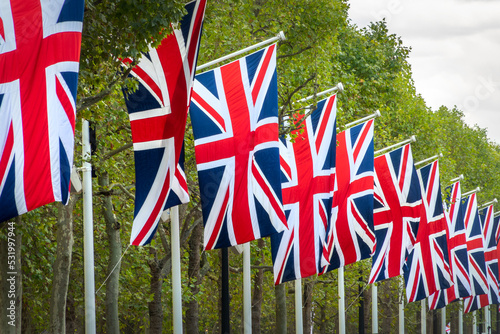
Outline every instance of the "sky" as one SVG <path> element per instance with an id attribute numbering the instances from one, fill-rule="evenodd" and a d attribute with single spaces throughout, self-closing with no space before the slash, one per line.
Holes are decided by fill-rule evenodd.
<path id="1" fill-rule="evenodd" d="M 464 121 L 471 126 L 475 125 L 487 130 L 488 138 L 500 145 L 500 1 L 496 0 L 351 0 L 349 14 L 350 20 L 360 28 L 366 27 L 370 22 L 385 18 L 390 33 L 401 37 L 404 45 L 412 49 L 408 60 L 411 65 L 416 89 L 433 111 L 443 105 L 452 108 L 456 105 L 465 115 Z"/>

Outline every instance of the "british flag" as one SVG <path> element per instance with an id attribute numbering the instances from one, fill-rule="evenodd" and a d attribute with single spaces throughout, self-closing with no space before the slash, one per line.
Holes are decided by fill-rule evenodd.
<path id="1" fill-rule="evenodd" d="M 320 257 L 327 227 L 330 223 L 333 191 L 335 183 L 336 113 L 336 95 L 318 102 L 316 109 L 304 121 L 301 117 L 297 122 L 300 129 L 292 132 L 295 138 L 292 144 L 290 137 L 282 138 L 280 146 L 281 168 L 281 181 L 284 210 L 287 218 L 288 230 L 271 236 L 272 256 L 273 260 L 275 284 L 306 277 L 317 274 L 320 269 Z"/>
<path id="2" fill-rule="evenodd" d="M 476 296 L 472 296 L 465 299 L 465 312 L 470 312 L 491 304 L 500 304 L 500 283 L 498 263 L 499 259 L 498 244 L 499 219 L 494 219 L 493 205 L 490 205 L 479 211 L 479 215 L 482 222 L 484 242 L 485 242 L 485 248 L 484 253 L 487 271 L 488 289 L 487 294 Z"/>
<path id="3" fill-rule="evenodd" d="M 8 1 L 2 1 L 0 12 L 0 207 L 0 222 L 4 221 L 54 201 L 59 201 L 66 204 L 69 197 L 70 177 L 73 160 L 74 138 L 76 111 L 76 97 L 84 4 L 83 0 L 50 1 L 44 0 Z"/>
<path id="4" fill-rule="evenodd" d="M 205 8 L 206 0 L 198 0 L 186 4 L 187 15 L 183 17 L 178 28 L 172 27 L 174 33 L 166 37 L 156 49 L 151 48 L 140 60 L 130 74 L 140 82 L 137 91 L 130 94 L 125 91 L 126 104 L 129 114 L 134 150 L 136 177 L 136 191 L 134 217 L 130 243 L 134 245 L 144 245 L 149 243 L 155 234 L 159 219 L 164 210 L 189 200 L 187 184 L 183 169 L 183 141 L 189 104 L 196 64 Z M 123 59 L 124 64 L 131 63 L 132 59 Z"/>
<path id="5" fill-rule="evenodd" d="M 369 280 L 369 284 L 389 278 L 402 275 L 404 263 L 416 240 L 421 210 L 420 206 L 422 201 L 420 186 L 416 170 L 414 166 L 410 143 L 398 149 L 378 157 L 374 159 L 375 175 L 374 206 L 374 225 L 376 240 L 376 248 L 372 260 L 372 268 Z"/>
<path id="6" fill-rule="evenodd" d="M 454 301 L 471 295 L 471 285 L 469 277 L 469 264 L 467 252 L 466 233 L 464 217 L 460 203 L 461 199 L 461 191 L 460 180 L 445 189 L 445 203 L 449 203 L 447 210 L 445 210 L 448 226 L 447 231 L 449 256 L 453 282 L 453 286 L 445 290 L 441 290 L 433 294 L 429 298 L 429 309 L 439 309 Z"/>
<path id="7" fill-rule="evenodd" d="M 471 284 L 471 291 L 472 295 L 477 295 L 486 294 L 488 290 L 487 274 L 485 262 L 484 245 L 481 222 L 479 217 L 477 205 L 477 198 L 475 193 L 474 193 L 463 199 L 461 204 L 464 215 L 464 220 L 466 231 L 466 239 L 469 264 L 469 277 Z"/>
<path id="8" fill-rule="evenodd" d="M 338 144 L 336 154 L 336 169 L 337 187 L 333 197 L 332 222 L 328 228 L 322 258 L 323 273 L 327 272 L 372 256 L 375 245 L 375 235 L 373 231 L 373 220 L 374 164 L 373 135 L 374 120 L 366 122 L 346 130 L 338 134 Z"/>
<path id="9" fill-rule="evenodd" d="M 451 273 L 449 264 L 446 232 L 447 224 L 444 214 L 443 205 L 441 194 L 438 161 L 435 161 L 417 170 L 422 193 L 421 218 L 417 235 L 417 239 L 413 249 L 409 255 L 405 264 L 404 275 L 406 283 L 406 291 L 408 302 L 414 302 L 425 298 L 437 291 L 445 289 L 452 285 Z"/>
<path id="10" fill-rule="evenodd" d="M 286 219 L 283 211 L 280 178 L 280 171 L 276 58 L 276 43 L 252 54 L 213 70 L 197 75 L 195 80 L 190 111 L 195 141 L 195 149 L 205 230 L 204 235 L 205 249 L 221 248 L 244 243 L 282 231 L 286 228 Z"/>

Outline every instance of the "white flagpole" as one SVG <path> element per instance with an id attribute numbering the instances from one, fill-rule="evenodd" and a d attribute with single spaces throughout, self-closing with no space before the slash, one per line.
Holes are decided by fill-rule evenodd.
<path id="1" fill-rule="evenodd" d="M 487 334 L 490 334 L 491 332 L 491 321 L 490 306 L 488 305 L 484 308 L 485 316 L 485 329 Z"/>
<path id="2" fill-rule="evenodd" d="M 173 330 L 175 334 L 183 334 L 182 311 L 182 298 L 181 267 L 180 251 L 179 210 L 178 206 L 175 206 L 170 209 L 171 231 L 171 246 L 172 268 L 172 294 L 173 312 L 172 310 L 173 318 Z"/>
<path id="3" fill-rule="evenodd" d="M 426 334 L 426 300 L 425 298 L 421 300 L 421 334 Z"/>
<path id="4" fill-rule="evenodd" d="M 400 275 L 400 289 L 399 291 L 400 299 L 398 307 L 399 323 L 399 332 L 400 334 L 404 334 L 405 333 L 404 328 L 405 328 L 404 323 L 404 294 L 403 296 L 404 288 L 403 290 L 404 284 L 403 279 Z"/>
<path id="5" fill-rule="evenodd" d="M 462 198 L 464 198 L 472 194 L 480 191 L 482 189 L 479 187 L 476 188 L 468 192 L 464 193 L 460 196 L 462 196 Z"/>
<path id="6" fill-rule="evenodd" d="M 82 169 L 83 171 L 83 212 L 84 238 L 84 276 L 85 284 L 84 288 L 85 294 L 85 334 L 96 334 L 95 296 L 94 258 L 93 221 L 92 192 L 92 176 L 91 172 L 92 168 L 90 162 L 91 151 L 89 129 L 89 122 L 85 119 L 82 124 L 82 157 L 84 161 Z"/>
<path id="7" fill-rule="evenodd" d="M 250 242 L 243 244 L 243 294 L 244 328 L 244 334 L 251 334 L 252 330 L 251 305 L 251 277 L 250 268 L 251 270 L 250 261 Z"/>
<path id="8" fill-rule="evenodd" d="M 372 334 L 378 334 L 378 289 L 376 283 L 372 284 Z"/>
<path id="9" fill-rule="evenodd" d="M 492 201 L 485 203 L 479 206 L 478 205 L 478 210 L 482 209 L 488 206 L 499 202 L 498 201 L 495 197 Z"/>
<path id="10" fill-rule="evenodd" d="M 333 87 L 323 91 L 298 100 L 292 103 L 298 103 L 305 102 L 314 98 L 315 97 L 319 97 L 325 95 L 329 93 L 337 92 L 343 92 L 344 88 L 342 83 L 339 82 L 336 86 Z"/>
<path id="11" fill-rule="evenodd" d="M 455 183 L 455 182 L 463 180 L 464 178 L 463 174 L 460 174 L 459 176 L 455 178 L 450 180 L 450 182 Z"/>
<path id="12" fill-rule="evenodd" d="M 372 114 L 367 116 L 349 123 L 344 126 L 344 129 L 347 129 L 352 127 L 356 125 L 364 122 L 381 116 L 381 114 L 379 110 L 377 110 Z M 336 129 L 339 130 L 339 128 Z"/>
<path id="13" fill-rule="evenodd" d="M 473 315 L 473 323 L 472 334 L 477 334 L 477 322 L 476 311 L 474 311 L 472 317 Z"/>
<path id="14" fill-rule="evenodd" d="M 338 282 L 339 304 L 339 334 L 345 334 L 345 300 L 344 279 L 344 267 L 342 266 L 338 268 Z"/>
<path id="15" fill-rule="evenodd" d="M 440 153 L 439 154 L 428 158 L 414 163 L 415 166 L 427 163 L 438 159 L 444 156 L 442 155 L 444 154 Z"/>
<path id="16" fill-rule="evenodd" d="M 461 300 L 459 301 L 460 305 L 460 308 L 458 314 L 458 334 L 463 334 L 463 300 Z"/>
<path id="17" fill-rule="evenodd" d="M 303 334 L 303 322 L 302 303 L 303 305 L 302 298 L 302 285 L 301 280 L 300 278 L 295 280 L 295 305 L 296 327 L 296 333 L 299 334 Z"/>
<path id="18" fill-rule="evenodd" d="M 243 54 L 247 52 L 258 48 L 265 45 L 275 42 L 275 41 L 284 40 L 286 39 L 284 34 L 281 30 L 276 36 L 267 40 L 258 43 L 248 47 L 232 53 L 217 59 L 204 64 L 200 65 L 196 67 L 196 71 L 198 72 L 204 69 L 223 61 Z"/>
<path id="19" fill-rule="evenodd" d="M 392 149 L 398 148 L 409 143 L 415 142 L 416 141 L 416 137 L 413 135 L 408 139 L 390 146 L 384 148 L 374 152 L 374 155 L 377 155 L 382 153 L 383 152 L 388 151 Z"/>
<path id="20" fill-rule="evenodd" d="M 444 334 L 446 333 L 446 306 L 441 309 L 441 332 Z"/>

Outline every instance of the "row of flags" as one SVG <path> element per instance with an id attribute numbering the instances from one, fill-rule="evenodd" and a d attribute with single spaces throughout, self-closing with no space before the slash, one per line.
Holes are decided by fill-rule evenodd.
<path id="1" fill-rule="evenodd" d="M 207 250 L 242 244 L 260 238 L 270 236 L 276 284 L 325 273 L 372 256 L 371 283 L 404 274 L 408 302 L 429 298 L 429 306 L 434 309 L 464 298 L 467 312 L 500 301 L 498 266 L 499 219 L 494 217 L 492 204 L 479 212 L 475 193 L 462 199 L 459 180 L 445 190 L 446 201 L 442 199 L 438 160 L 416 170 L 410 144 L 375 158 L 373 146 L 374 124 L 373 118 L 336 134 L 336 94 L 319 101 L 314 108 L 285 120 L 297 129 L 287 136 L 279 137 L 276 44 L 210 71 L 195 75 L 206 0 L 197 0 L 186 4 L 187 14 L 158 47 L 145 54 L 130 74 L 140 82 L 138 90 L 124 93 L 131 124 L 136 170 L 136 195 L 131 244 L 146 245 L 153 239 L 161 215 L 167 208 L 190 201 L 183 166 L 184 154 L 183 139 L 189 109 L 192 124 L 205 232 L 204 245 Z M 0 63 L 7 71 L 0 76 L 0 222 L 55 200 L 67 203 L 73 152 L 77 77 L 84 1 L 67 0 L 50 7 L 44 1 L 15 1 L 1 20 Z M 42 22 L 39 31 L 23 42 L 17 24 L 27 17 L 34 17 Z M 30 80 L 39 88 L 34 94 L 21 67 L 31 69 Z M 122 59 L 126 66 L 132 59 Z"/>

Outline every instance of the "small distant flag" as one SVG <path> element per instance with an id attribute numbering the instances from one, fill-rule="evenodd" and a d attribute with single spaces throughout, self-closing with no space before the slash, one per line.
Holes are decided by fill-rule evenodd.
<path id="1" fill-rule="evenodd" d="M 446 333 L 451 333 L 451 323 L 448 323 L 446 326 Z"/>

